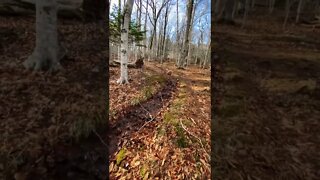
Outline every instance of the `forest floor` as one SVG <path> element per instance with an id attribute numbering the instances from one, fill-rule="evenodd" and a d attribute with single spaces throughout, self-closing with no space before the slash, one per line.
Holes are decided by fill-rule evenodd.
<path id="1" fill-rule="evenodd" d="M 289 24 L 285 32 L 282 28 L 282 22 L 280 18 L 263 15 L 263 11 L 255 16 L 251 15 L 245 28 L 241 29 L 240 25 L 232 26 L 217 24 L 215 28 L 215 50 L 220 57 L 223 74 L 223 99 L 214 117 L 213 132 L 214 142 L 213 151 L 214 155 L 213 162 L 213 176 L 217 179 L 318 179 L 319 175 L 320 159 L 319 147 L 320 141 L 319 132 L 320 126 L 319 122 L 320 112 L 320 29 Z"/>
<path id="2" fill-rule="evenodd" d="M 109 132 L 109 157 L 110 163 L 109 170 L 111 179 L 185 179 L 193 178 L 210 179 L 210 136 L 211 132 L 210 127 L 210 71 L 191 66 L 184 70 L 177 70 L 172 63 L 167 63 L 161 64 L 153 62 L 146 62 L 143 70 L 129 69 L 129 75 L 131 79 L 130 84 L 126 85 L 119 85 L 115 83 L 119 75 L 119 68 L 110 68 L 110 124 L 111 128 Z"/>
<path id="3" fill-rule="evenodd" d="M 95 23 L 83 22 L 71 20 L 59 20 L 58 26 L 59 38 L 67 50 L 67 56 L 61 62 L 63 70 L 53 74 L 42 72 L 32 72 L 25 70 L 22 64 L 32 52 L 35 46 L 35 17 L 10 17 L 0 16 L 0 120 L 0 179 L 15 179 L 19 180 L 34 179 L 97 179 L 95 178 L 105 179 L 107 166 L 106 148 L 93 148 L 87 143 L 77 143 L 80 139 L 87 138 L 95 139 L 95 142 L 100 142 L 94 135 L 90 135 L 93 130 L 99 131 L 98 127 L 106 127 L 107 119 L 105 111 L 107 102 L 106 96 L 107 86 L 106 61 L 107 63 L 106 43 L 102 39 L 106 38 L 104 30 Z"/>

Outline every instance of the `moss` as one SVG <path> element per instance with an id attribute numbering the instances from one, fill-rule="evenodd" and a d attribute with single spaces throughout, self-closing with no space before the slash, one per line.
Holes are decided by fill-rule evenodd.
<path id="1" fill-rule="evenodd" d="M 152 97 L 154 89 L 153 90 L 152 86 L 147 86 L 143 89 L 142 93 L 145 98 L 148 99 Z"/>
<path id="2" fill-rule="evenodd" d="M 186 148 L 188 145 L 188 143 L 184 133 L 184 129 L 179 125 L 176 125 L 175 128 L 177 134 L 177 138 L 176 143 L 177 141 L 177 146 L 180 148 Z"/>
<path id="3" fill-rule="evenodd" d="M 160 126 L 160 127 L 157 128 L 157 137 L 160 137 L 165 135 L 166 133 L 165 127 Z"/>
<path id="4" fill-rule="evenodd" d="M 176 118 L 174 114 L 171 112 L 165 112 L 164 117 L 164 122 L 168 124 L 174 124 L 176 122 Z"/>
<path id="5" fill-rule="evenodd" d="M 74 139 L 78 142 L 82 139 L 88 138 L 94 130 L 96 130 L 103 129 L 107 124 L 107 117 L 105 117 L 102 115 L 95 115 L 97 116 L 91 119 L 89 117 L 85 117 L 81 118 L 77 121 L 76 121 L 71 125 L 69 129 L 70 137 Z"/>
<path id="6" fill-rule="evenodd" d="M 146 82 L 150 85 L 154 85 L 152 84 L 158 83 L 162 85 L 166 83 L 166 81 L 167 81 L 165 77 L 161 75 L 151 75 L 153 76 L 148 76 L 146 80 L 148 81 Z"/>
<path id="7" fill-rule="evenodd" d="M 140 97 L 134 97 L 131 101 L 131 105 L 133 105 L 134 106 L 139 104 L 142 100 Z"/>
<path id="8" fill-rule="evenodd" d="M 145 164 L 141 167 L 140 172 L 141 179 L 142 177 L 144 179 L 147 174 L 148 168 L 146 164 Z"/>
<path id="9" fill-rule="evenodd" d="M 125 159 L 127 152 L 128 151 L 124 148 L 122 148 L 116 156 L 116 164 L 119 165 L 120 165 L 121 162 Z"/>

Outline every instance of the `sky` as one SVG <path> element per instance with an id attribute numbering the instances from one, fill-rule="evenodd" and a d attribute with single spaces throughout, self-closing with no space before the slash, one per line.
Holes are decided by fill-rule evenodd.
<path id="1" fill-rule="evenodd" d="M 211 27 L 211 13 L 210 15 L 211 9 L 211 1 L 209 0 L 195 0 L 195 2 L 199 1 L 199 5 L 197 7 L 195 11 L 195 20 L 193 25 L 192 42 L 196 44 L 198 41 L 200 34 L 200 30 L 203 29 L 204 33 L 204 35 L 203 40 L 206 45 L 208 43 L 210 39 Z M 176 24 L 177 18 L 176 5 L 177 0 L 171 0 L 171 2 L 172 6 L 170 7 L 168 23 L 168 35 L 169 33 L 171 39 L 175 41 L 176 33 Z M 186 23 L 186 10 L 187 0 L 179 0 L 179 29 L 181 29 L 181 25 Z M 134 4 L 133 10 L 132 14 L 131 19 L 135 19 L 136 15 L 137 7 L 135 3 Z M 114 5 L 118 5 L 118 0 L 111 0 L 111 5 L 110 11 Z M 151 28 L 152 26 L 148 18 L 147 29 L 147 30 Z M 145 12 L 144 7 L 143 9 L 142 22 L 144 22 Z M 156 0 L 159 5 L 162 1 L 160 0 Z M 146 0 L 142 0 L 145 5 L 146 5 Z M 122 0 L 122 7 L 124 3 L 124 0 Z M 164 15 L 165 9 L 162 12 Z"/>

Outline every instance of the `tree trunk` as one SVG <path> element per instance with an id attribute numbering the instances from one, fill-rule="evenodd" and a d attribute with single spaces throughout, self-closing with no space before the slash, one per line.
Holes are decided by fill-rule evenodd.
<path id="1" fill-rule="evenodd" d="M 146 55 L 147 47 L 147 35 L 146 30 L 147 22 L 148 8 L 148 0 L 147 0 L 146 9 L 145 19 L 144 30 L 145 31 L 144 36 L 145 34 L 144 45 L 145 47 L 144 48 L 143 55 L 145 59 L 147 59 Z"/>
<path id="2" fill-rule="evenodd" d="M 232 18 L 233 20 L 235 17 L 238 13 L 238 8 L 239 4 L 238 0 L 236 0 L 236 1 L 233 7 Z"/>
<path id="3" fill-rule="evenodd" d="M 188 50 L 189 38 L 191 26 L 192 10 L 193 10 L 194 0 L 188 0 L 187 11 L 187 19 L 185 35 L 185 39 L 183 44 L 183 48 L 181 56 L 179 59 L 178 68 L 183 68 L 183 66 L 186 60 L 186 58 L 188 54 Z"/>
<path id="4" fill-rule="evenodd" d="M 33 52 L 29 57 L 23 64 L 25 68 L 33 70 L 44 70 L 53 71 L 57 70 L 61 67 L 59 61 L 64 55 L 59 49 L 57 30 L 57 0 L 37 0 L 36 5 L 36 46 Z"/>
<path id="5" fill-rule="evenodd" d="M 211 47 L 211 40 L 210 40 L 207 51 L 205 57 L 205 59 L 203 64 L 203 68 L 205 68 L 207 64 L 209 58 L 208 57 L 210 53 Z"/>
<path id="6" fill-rule="evenodd" d="M 220 6 L 221 4 L 221 0 L 216 0 L 215 4 L 214 13 L 215 16 L 218 17 L 221 11 L 219 10 L 221 10 Z"/>
<path id="7" fill-rule="evenodd" d="M 128 49 L 129 51 L 128 43 L 129 25 L 131 18 L 132 9 L 134 0 L 128 0 L 125 4 L 124 10 L 123 13 L 123 19 L 121 33 L 121 64 L 120 68 L 121 72 L 120 78 L 118 79 L 117 83 L 122 84 L 129 83 L 128 80 L 128 66 L 127 68 L 128 62 Z"/>
<path id="8" fill-rule="evenodd" d="M 178 9 L 179 5 L 179 0 L 177 0 L 176 13 L 177 11 L 177 22 L 176 26 L 177 24 L 176 31 L 176 65 L 179 66 L 178 64 L 179 62 L 179 53 L 180 55 L 179 50 L 179 38 L 180 40 L 179 33 L 179 10 L 178 12 L 179 8 Z"/>
<path id="9" fill-rule="evenodd" d="M 299 21 L 300 16 L 303 2 L 303 0 L 299 0 L 299 4 L 297 10 L 296 23 L 300 22 Z"/>
<path id="10" fill-rule="evenodd" d="M 242 25 L 242 27 L 243 29 L 246 23 L 249 9 L 250 5 L 248 4 L 250 3 L 249 0 L 245 0 L 245 9 Z"/>
<path id="11" fill-rule="evenodd" d="M 223 1 L 224 5 L 223 3 L 222 9 L 218 17 L 218 22 L 224 22 L 230 24 L 234 24 L 234 20 L 232 16 L 233 12 L 233 8 L 236 1 L 234 0 L 227 0 Z"/>
<path id="12" fill-rule="evenodd" d="M 287 23 L 290 12 L 290 0 L 286 0 L 286 9 L 285 7 L 286 11 L 285 9 L 286 13 L 285 19 L 283 25 L 283 30 L 285 28 Z"/>
<path id="13" fill-rule="evenodd" d="M 151 44 L 152 46 L 152 58 L 155 58 L 156 57 L 157 43 L 157 31 L 156 24 L 157 26 L 157 21 L 154 21 L 154 24 L 153 35 L 154 33 L 153 38 L 154 38 Z"/>
<path id="14" fill-rule="evenodd" d="M 159 34 L 157 46 L 157 52 L 156 56 L 157 58 L 160 57 L 161 53 L 162 55 L 161 51 L 163 47 L 162 45 L 163 35 L 162 37 L 163 33 L 163 28 L 164 24 L 162 20 L 160 24 L 160 29 Z"/>
<path id="15" fill-rule="evenodd" d="M 192 44 L 192 39 L 193 27 L 195 12 L 195 6 L 197 5 L 194 5 L 192 9 L 191 21 L 190 26 L 189 38 L 188 49 L 187 62 L 187 64 L 188 66 L 191 61 L 192 57 L 192 51 L 191 53 L 192 47 L 191 48 Z"/>
<path id="16" fill-rule="evenodd" d="M 165 59 L 166 51 L 166 37 L 168 20 L 169 8 L 169 4 L 166 5 L 165 18 L 164 27 L 163 31 L 164 31 L 163 36 L 162 49 L 162 53 L 161 62 L 162 64 L 164 57 Z"/>

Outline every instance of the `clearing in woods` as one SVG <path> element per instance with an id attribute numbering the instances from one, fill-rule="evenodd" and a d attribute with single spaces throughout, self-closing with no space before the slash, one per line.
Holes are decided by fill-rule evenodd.
<path id="1" fill-rule="evenodd" d="M 274 179 L 277 175 L 277 179 L 317 179 L 319 175 L 319 159 L 320 155 L 318 149 L 319 145 L 320 89 L 320 30 L 298 25 L 288 25 L 285 33 L 282 28 L 282 24 L 277 17 L 272 18 L 263 14 L 263 11 L 256 10 L 249 20 L 245 28 L 217 24 L 215 31 L 215 44 L 214 48 L 220 56 L 220 65 L 223 76 L 223 96 L 217 112 L 214 116 L 213 132 L 214 144 L 213 151 L 214 155 L 212 168 L 216 179 Z"/>
<path id="2" fill-rule="evenodd" d="M 129 75 L 132 79 L 128 85 L 118 85 L 116 81 L 119 75 L 119 68 L 110 68 L 110 106 L 109 155 L 110 163 L 109 170 L 111 179 L 131 179 L 135 178 L 148 179 L 164 178 L 181 179 L 192 177 L 210 179 L 210 136 L 211 132 L 210 127 L 210 70 L 200 68 L 193 66 L 188 67 L 187 70 L 177 70 L 173 63 L 167 63 L 161 64 L 154 62 L 146 62 L 145 66 L 143 71 L 135 69 L 129 69 Z"/>

